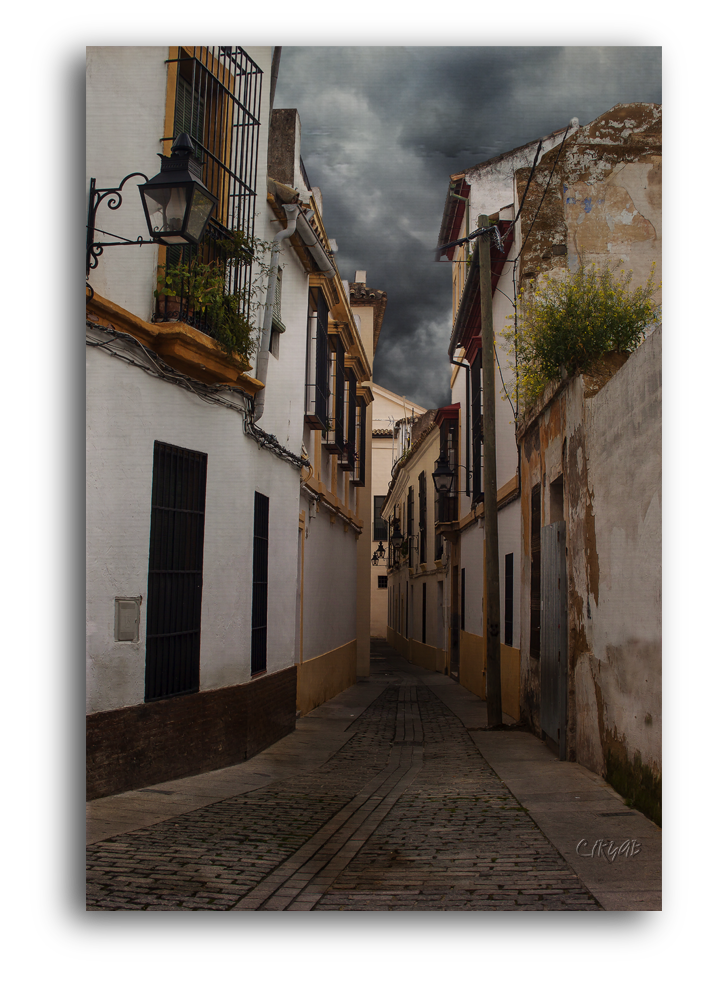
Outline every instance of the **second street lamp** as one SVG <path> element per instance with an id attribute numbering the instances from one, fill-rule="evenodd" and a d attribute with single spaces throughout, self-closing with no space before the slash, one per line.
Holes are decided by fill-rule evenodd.
<path id="1" fill-rule="evenodd" d="M 390 541 L 394 551 L 394 554 L 397 556 L 403 544 L 403 537 L 398 523 L 396 524 L 392 533 Z"/>
<path id="2" fill-rule="evenodd" d="M 435 469 L 432 475 L 436 492 L 440 495 L 445 494 L 449 494 L 453 485 L 455 474 L 448 462 L 447 456 L 441 454 L 436 464 Z"/>

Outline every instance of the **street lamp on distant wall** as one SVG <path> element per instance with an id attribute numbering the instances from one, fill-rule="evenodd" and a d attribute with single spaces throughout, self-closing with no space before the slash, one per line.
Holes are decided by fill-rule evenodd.
<path id="1" fill-rule="evenodd" d="M 183 133 L 174 141 L 171 157 L 161 155 L 161 171 L 150 180 L 143 172 L 133 172 L 126 176 L 116 188 L 97 188 L 95 178 L 91 178 L 88 211 L 86 255 L 86 276 L 96 266 L 105 246 L 140 245 L 152 242 L 165 245 L 199 244 L 218 201 L 201 180 L 201 167 L 193 157 L 194 147 L 189 134 Z M 96 217 L 99 207 L 105 200 L 109 209 L 116 210 L 122 205 L 122 188 L 131 177 L 142 177 L 145 181 L 139 188 L 150 237 L 130 240 L 96 229 Z M 115 237 L 111 242 L 95 240 L 96 232 Z"/>
<path id="2" fill-rule="evenodd" d="M 384 558 L 386 554 L 386 551 L 381 540 L 378 547 L 374 553 L 371 560 L 373 565 L 377 566 L 380 560 Z"/>
<path id="3" fill-rule="evenodd" d="M 441 453 L 437 462 L 432 476 L 436 492 L 441 496 L 450 494 L 455 477 L 455 471 L 450 465 L 445 454 Z"/>
<path id="4" fill-rule="evenodd" d="M 469 495 L 470 491 L 470 484 L 473 479 L 474 473 L 463 465 L 451 466 L 446 455 L 441 453 L 435 465 L 435 469 L 432 475 L 436 492 L 439 498 L 446 498 L 455 492 L 456 468 L 465 469 L 466 483 L 466 489 L 457 491 Z M 480 493 L 473 498 L 473 506 L 482 501 L 484 494 Z"/>

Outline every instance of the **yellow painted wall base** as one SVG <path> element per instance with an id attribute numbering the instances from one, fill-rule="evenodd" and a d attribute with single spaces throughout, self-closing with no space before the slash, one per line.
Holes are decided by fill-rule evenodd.
<path id="1" fill-rule="evenodd" d="M 357 640 L 355 639 L 343 646 L 297 665 L 297 710 L 304 715 L 349 687 L 356 683 Z"/>
<path id="2" fill-rule="evenodd" d="M 410 662 L 417 664 L 426 669 L 436 671 L 441 673 L 445 673 L 445 651 L 413 639 L 409 639 L 409 656 Z"/>
<path id="3" fill-rule="evenodd" d="M 402 656 L 410 662 L 429 670 L 444 673 L 446 666 L 446 654 L 444 650 L 420 642 L 414 639 L 407 639 L 388 626 L 387 631 L 387 640 L 396 650 Z"/>
<path id="4" fill-rule="evenodd" d="M 387 627 L 387 639 L 390 644 L 399 654 L 409 661 L 410 658 L 409 641 L 399 633 L 390 627 Z"/>
<path id="5" fill-rule="evenodd" d="M 481 698 L 486 700 L 485 665 L 485 647 L 484 638 L 461 630 L 460 637 L 460 683 Z M 518 721 L 520 718 L 519 697 L 520 649 L 500 644 L 502 711 Z"/>
<path id="6" fill-rule="evenodd" d="M 470 691 L 484 700 L 486 695 L 484 664 L 484 638 L 468 632 L 460 631 L 460 662 L 459 671 L 460 683 Z"/>

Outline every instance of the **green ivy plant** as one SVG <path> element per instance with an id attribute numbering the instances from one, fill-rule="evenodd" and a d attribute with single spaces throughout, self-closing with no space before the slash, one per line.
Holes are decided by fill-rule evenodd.
<path id="1" fill-rule="evenodd" d="M 643 339 L 647 329 L 659 322 L 660 308 L 654 301 L 654 264 L 646 285 L 631 289 L 632 272 L 613 268 L 581 265 L 566 278 L 548 277 L 544 283 L 537 284 L 533 281 L 519 294 L 516 314 L 509 318 L 514 324 L 501 332 L 511 349 L 513 381 L 508 390 L 514 402 L 529 403 L 537 399 L 550 381 L 590 371 L 590 367 L 607 352 L 632 352 Z"/>

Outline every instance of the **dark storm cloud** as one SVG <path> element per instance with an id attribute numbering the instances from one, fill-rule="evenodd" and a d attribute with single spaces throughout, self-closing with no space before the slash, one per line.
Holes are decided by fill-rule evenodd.
<path id="1" fill-rule="evenodd" d="M 322 189 L 326 228 L 338 244 L 337 260 L 343 279 L 353 280 L 355 269 L 366 269 L 368 285 L 387 291 L 388 303 L 374 369 L 374 381 L 427 407 L 449 403 L 449 368 L 447 357 L 451 318 L 450 265 L 434 262 L 432 250 L 436 246 L 449 175 L 567 125 L 575 115 L 584 125 L 620 102 L 661 101 L 661 60 L 659 48 L 641 47 L 337 48 L 283 48 L 275 107 L 297 107 L 302 123 L 302 155 L 311 182 Z"/>

